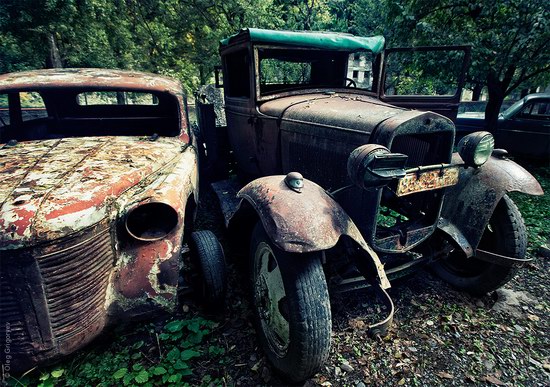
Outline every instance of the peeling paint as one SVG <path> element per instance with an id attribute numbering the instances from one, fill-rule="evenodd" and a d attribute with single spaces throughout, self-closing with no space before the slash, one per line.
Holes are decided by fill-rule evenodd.
<path id="1" fill-rule="evenodd" d="M 17 331 L 17 339 L 12 341 L 13 371 L 24 371 L 36 365 L 72 353 L 93 339 L 109 324 L 165 311 L 170 312 L 176 310 L 178 277 L 182 264 L 181 257 L 185 209 L 190 194 L 198 198 L 197 154 L 189 142 L 182 90 L 178 82 L 151 74 L 93 69 L 76 70 L 49 70 L 0 75 L 0 92 L 34 89 L 47 90 L 51 93 L 66 88 L 85 91 L 100 89 L 154 91 L 173 94 L 179 102 L 178 118 L 180 135 L 170 137 L 160 136 L 153 141 L 141 135 L 72 137 L 18 142 L 15 146 L 0 147 L 0 264 L 3 296 L 0 300 L 0 326 L 9 321 Z M 171 206 L 178 215 L 177 224 L 163 239 L 151 242 L 136 240 L 123 227 L 128 211 L 149 202 L 160 202 Z"/>

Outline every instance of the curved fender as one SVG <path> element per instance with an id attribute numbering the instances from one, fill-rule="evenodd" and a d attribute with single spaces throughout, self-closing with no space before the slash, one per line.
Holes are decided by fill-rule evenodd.
<path id="1" fill-rule="evenodd" d="M 481 167 L 476 169 L 472 168 L 460 169 L 459 183 L 455 186 L 447 189 L 444 203 L 438 227 L 454 239 L 469 257 L 473 256 L 493 212 L 498 203 L 507 192 L 517 191 L 532 195 L 542 195 L 543 191 L 539 183 L 531 174 L 518 164 L 508 159 L 502 159 L 491 156 L 489 160 Z M 455 153 L 453 157 L 453 164 L 463 163 L 459 155 Z"/>
<path id="2" fill-rule="evenodd" d="M 266 231 L 275 245 L 285 251 L 295 253 L 302 253 L 326 250 L 335 246 L 342 235 L 347 235 L 360 245 L 371 258 L 376 267 L 381 286 L 385 289 L 390 287 L 383 266 L 374 250 L 367 244 L 356 226 L 338 203 L 333 199 L 319 186 L 311 181 L 304 179 L 304 186 L 301 192 L 292 191 L 284 182 L 285 175 L 276 175 L 257 179 L 251 182 L 239 191 L 237 197 L 246 200 L 257 212 Z"/>

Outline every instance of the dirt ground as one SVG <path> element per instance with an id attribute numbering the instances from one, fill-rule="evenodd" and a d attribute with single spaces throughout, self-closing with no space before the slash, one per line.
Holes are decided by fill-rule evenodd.
<path id="1" fill-rule="evenodd" d="M 333 296 L 333 332 L 330 358 L 321 372 L 306 382 L 305 386 L 361 386 L 366 385 L 387 386 L 478 385 L 483 384 L 517 386 L 550 386 L 550 343 L 548 319 L 550 310 L 548 286 L 549 259 L 539 257 L 501 290 L 480 299 L 456 291 L 431 274 L 424 270 L 394 286 L 390 292 L 396 307 L 394 323 L 388 336 L 379 342 L 366 335 L 366 320 L 379 309 L 371 291 L 365 290 Z M 245 386 L 262 385 L 286 385 L 274 373 L 258 346 L 250 315 L 246 293 L 240 288 L 245 279 L 233 272 L 227 315 L 221 322 L 219 329 L 220 339 L 228 350 L 225 364 L 215 370 L 216 364 L 204 364 L 207 368 L 203 372 L 223 376 L 227 383 Z"/>

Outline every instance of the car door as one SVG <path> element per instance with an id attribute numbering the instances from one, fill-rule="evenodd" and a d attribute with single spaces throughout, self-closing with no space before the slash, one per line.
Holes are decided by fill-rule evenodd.
<path id="1" fill-rule="evenodd" d="M 550 98 L 533 99 L 527 100 L 523 108 L 512 116 L 501 118 L 495 136 L 495 146 L 499 148 L 503 148 L 509 151 L 513 155 L 517 155 L 526 157 L 543 158 L 548 160 L 550 156 Z"/>
<path id="2" fill-rule="evenodd" d="M 470 59 L 470 46 L 442 46 L 435 47 L 393 48 L 385 51 L 380 79 L 379 98 L 385 102 L 402 107 L 435 112 L 443 115 L 455 121 L 466 74 Z"/>

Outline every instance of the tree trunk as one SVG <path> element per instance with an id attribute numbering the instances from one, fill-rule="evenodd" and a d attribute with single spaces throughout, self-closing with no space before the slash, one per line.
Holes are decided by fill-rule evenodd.
<path id="1" fill-rule="evenodd" d="M 59 50 L 55 38 L 53 34 L 49 34 L 48 37 L 49 54 L 46 60 L 46 68 L 61 68 L 63 67 Z"/>
<path id="2" fill-rule="evenodd" d="M 488 102 L 485 111 L 485 129 L 491 132 L 495 131 L 497 126 L 498 120 L 499 111 L 505 96 L 505 90 L 502 84 L 494 73 L 490 72 L 487 77 L 488 95 Z"/>
<path id="3" fill-rule="evenodd" d="M 481 97 L 481 93 L 483 89 L 483 84 L 479 83 L 476 83 L 473 89 L 472 100 L 473 101 L 479 101 L 480 97 Z"/>

